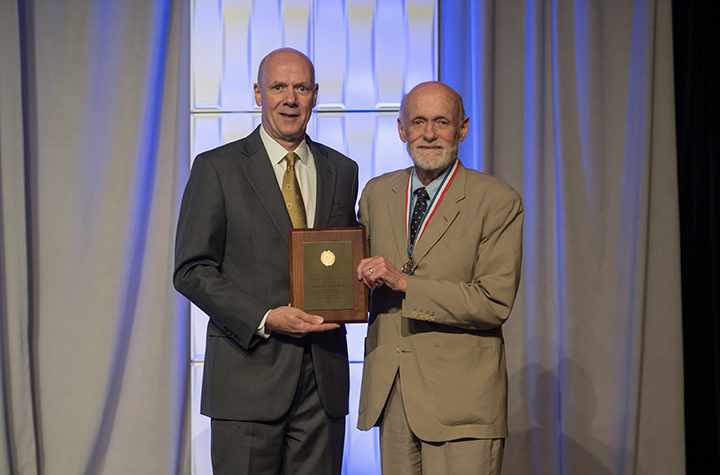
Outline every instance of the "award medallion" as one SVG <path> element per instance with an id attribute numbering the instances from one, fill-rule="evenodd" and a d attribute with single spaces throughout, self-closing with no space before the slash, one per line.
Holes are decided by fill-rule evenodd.
<path id="1" fill-rule="evenodd" d="M 331 266 L 335 263 L 336 257 L 334 253 L 330 250 L 325 250 L 320 254 L 320 259 L 323 265 L 327 267 Z"/>

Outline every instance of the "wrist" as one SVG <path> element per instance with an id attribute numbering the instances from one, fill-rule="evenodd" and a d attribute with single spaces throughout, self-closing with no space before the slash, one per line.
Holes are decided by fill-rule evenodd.
<path id="1" fill-rule="evenodd" d="M 398 291 L 407 292 L 408 275 L 404 273 L 401 273 L 399 285 Z"/>

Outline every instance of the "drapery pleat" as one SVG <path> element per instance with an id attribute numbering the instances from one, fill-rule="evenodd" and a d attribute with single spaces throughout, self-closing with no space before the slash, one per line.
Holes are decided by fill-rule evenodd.
<path id="1" fill-rule="evenodd" d="M 14 6 L 3 3 L 2 179 L 3 221 L 2 247 L 3 337 L 3 380 L 4 440 L 0 470 L 15 473 L 176 473 L 188 471 L 188 342 L 187 305 L 171 288 L 173 235 L 180 193 L 186 179 L 188 148 L 188 3 L 165 0 L 153 2 L 23 2 L 20 16 L 3 14 Z M 15 21 L 15 44 L 5 42 L 5 23 Z M 21 80 L 22 87 L 6 95 L 5 77 Z M 13 53 L 18 68 L 5 68 L 6 52 Z M 14 120 L 16 129 L 7 129 L 6 116 Z"/>
<path id="2" fill-rule="evenodd" d="M 31 290 L 29 286 L 28 223 L 28 207 L 26 201 L 26 158 L 24 142 L 22 70 L 21 55 L 20 12 L 15 2 L 1 2 L 0 7 L 0 233 L 0 428 L 0 473 L 37 474 L 37 449 L 33 400 L 33 370 L 31 304 Z"/>
<path id="3" fill-rule="evenodd" d="M 470 118 L 470 143 L 461 145 L 460 158 L 504 179 L 520 190 L 525 202 L 524 274 L 518 301 L 506 329 L 510 386 L 510 436 L 506 445 L 504 473 L 677 474 L 685 471 L 678 213 L 675 151 L 670 2 L 665 0 L 610 1 L 485 1 L 473 2 L 441 2 L 441 78 L 462 92 Z"/>

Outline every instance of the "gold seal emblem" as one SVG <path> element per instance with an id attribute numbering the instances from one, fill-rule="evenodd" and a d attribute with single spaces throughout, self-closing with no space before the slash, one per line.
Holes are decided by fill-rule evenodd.
<path id="1" fill-rule="evenodd" d="M 335 262 L 336 258 L 334 253 L 330 250 L 325 250 L 320 254 L 320 259 L 323 265 L 328 266 L 332 266 Z"/>

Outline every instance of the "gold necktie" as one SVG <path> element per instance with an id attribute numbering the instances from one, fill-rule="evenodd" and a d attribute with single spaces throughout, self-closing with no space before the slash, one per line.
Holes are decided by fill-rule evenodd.
<path id="1" fill-rule="evenodd" d="M 290 152 L 284 157 L 287 162 L 287 167 L 282 180 L 282 192 L 286 205 L 287 210 L 293 226 L 293 228 L 306 228 L 306 216 L 305 209 L 301 192 L 295 173 L 294 165 L 298 157 L 295 152 Z"/>

